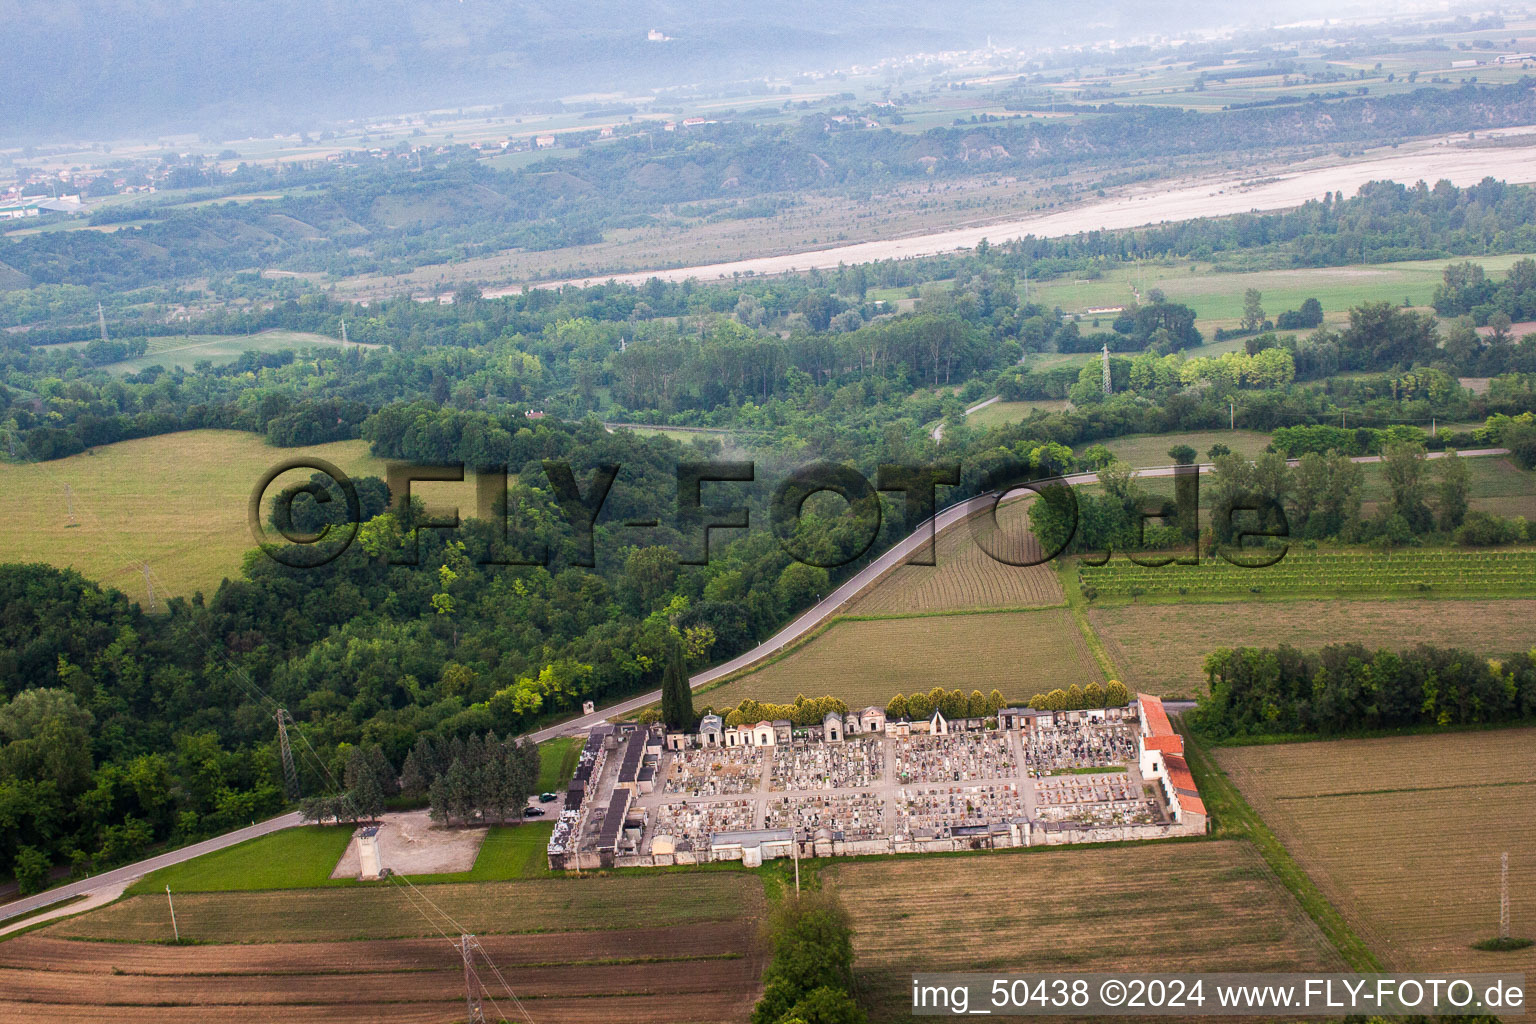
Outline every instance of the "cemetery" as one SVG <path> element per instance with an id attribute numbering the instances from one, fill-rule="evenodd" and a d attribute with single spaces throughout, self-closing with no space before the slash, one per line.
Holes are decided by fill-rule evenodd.
<path id="1" fill-rule="evenodd" d="M 782 720 L 723 728 L 719 716 L 706 715 L 696 732 L 682 733 L 631 721 L 593 728 L 548 851 L 551 868 L 573 870 L 739 860 L 750 865 L 772 858 L 868 855 L 1096 842 L 1204 834 L 1205 809 L 1183 756 L 1182 744 L 1158 698 L 1140 695 L 1128 707 L 1055 712 L 1008 708 L 993 719 L 947 720 L 939 713 L 916 723 L 867 713 L 828 714 L 820 726 L 797 728 Z"/>

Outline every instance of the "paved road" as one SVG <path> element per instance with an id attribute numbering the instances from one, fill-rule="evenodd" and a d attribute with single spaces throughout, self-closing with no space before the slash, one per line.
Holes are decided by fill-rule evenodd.
<path id="1" fill-rule="evenodd" d="M 264 835 L 298 825 L 301 821 L 296 811 L 239 830 L 78 881 L 0 906 L 0 922 L 51 904 L 110 886 L 126 884 L 160 868 L 175 864 Z"/>
<path id="2" fill-rule="evenodd" d="M 981 409 L 1000 401 L 1002 396 L 998 395 L 983 401 L 965 410 L 963 415 L 968 416 Z M 931 432 L 932 439 L 937 442 L 942 440 L 943 428 L 943 423 L 941 422 L 935 426 Z"/>

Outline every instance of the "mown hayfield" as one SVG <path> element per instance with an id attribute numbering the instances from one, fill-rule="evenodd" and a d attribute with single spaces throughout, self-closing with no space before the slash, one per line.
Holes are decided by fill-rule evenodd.
<path id="1" fill-rule="evenodd" d="M 150 564 L 158 599 L 200 591 L 210 596 L 224 577 L 238 575 L 243 554 L 255 546 L 246 522 L 249 493 L 267 470 L 281 461 L 301 455 L 320 456 L 354 477 L 386 474 L 384 461 L 370 456 L 365 441 L 348 441 L 295 449 L 269 447 L 259 435 L 229 430 L 195 430 L 121 442 L 67 458 L 32 465 L 0 464 L 0 510 L 9 526 L 0 539 L 0 562 L 41 562 L 77 570 L 92 580 L 118 588 L 140 603 L 148 598 L 141 566 Z M 475 509 L 473 481 L 416 485 L 429 503 Z M 279 477 L 268 494 L 308 476 L 302 470 Z M 70 524 L 67 488 L 72 491 L 75 525 Z"/>
<path id="2" fill-rule="evenodd" d="M 101 367 L 111 372 L 122 374 L 139 373 L 153 365 L 169 370 L 179 366 L 190 370 L 199 362 L 207 361 L 217 365 L 231 363 L 247 352 L 266 354 L 289 350 L 299 353 L 310 349 L 339 350 L 346 348 L 374 349 L 380 346 L 350 342 L 345 345 L 339 339 L 319 334 L 278 329 L 247 335 L 174 335 L 149 337 L 145 354 Z M 71 342 L 58 347 L 82 347 L 87 343 Z"/>
<path id="3" fill-rule="evenodd" d="M 858 991 L 877 1024 L 906 1019 L 913 971 L 1087 972 L 1120 970 L 1255 971 L 1343 970 L 1342 959 L 1248 843 L 1236 841 L 1050 850 L 991 856 L 840 861 L 824 869 L 824 884 L 837 893 L 854 920 Z"/>
<path id="4" fill-rule="evenodd" d="M 310 826 L 282 830 L 152 872 L 128 887 L 128 895 L 160 895 L 168 885 L 175 893 L 222 892 L 359 886 L 356 877 L 331 878 L 331 874 L 346 851 L 354 831 L 352 826 Z M 490 826 L 470 870 L 412 876 L 414 884 L 505 881 L 548 876 L 545 852 L 554 823 L 544 820 Z"/>
<path id="5" fill-rule="evenodd" d="M 1089 621 L 1121 671 L 1121 679 L 1129 687 L 1155 693 L 1201 694 L 1205 689 L 1204 659 L 1215 648 L 1246 646 L 1271 647 L 1283 643 L 1304 649 L 1316 649 L 1331 643 L 1359 642 L 1370 648 L 1400 649 L 1426 643 L 1492 653 L 1525 650 L 1532 642 L 1531 623 L 1536 620 L 1536 600 L 1412 600 L 1391 601 L 1314 601 L 1162 604 L 1090 608 Z"/>
<path id="6" fill-rule="evenodd" d="M 1090 281 L 1074 277 L 1070 272 L 1055 280 L 1030 283 L 1031 298 L 1049 307 L 1057 305 L 1070 312 L 1092 307 L 1127 304 L 1135 298 L 1131 287 L 1139 283 L 1144 290 L 1161 289 L 1171 301 L 1189 304 L 1201 321 L 1237 321 L 1242 315 L 1245 289 L 1256 288 L 1263 294 L 1262 305 L 1270 319 L 1287 309 L 1297 309 L 1306 298 L 1317 297 L 1330 321 L 1336 321 L 1351 307 L 1370 301 L 1388 301 L 1399 305 L 1405 297 L 1421 307 L 1428 304 L 1448 262 L 1461 262 L 1461 257 L 1451 260 L 1427 260 L 1330 268 L 1281 269 L 1238 273 L 1213 272 L 1208 263 L 1192 265 L 1183 261 L 1116 267 Z M 1483 266 L 1488 274 L 1499 280 L 1519 255 L 1502 255 L 1470 260 Z M 1102 316 L 1100 329 L 1107 329 L 1114 315 Z"/>
<path id="7" fill-rule="evenodd" d="M 645 925 L 655 927 L 698 921 L 728 921 L 755 914 L 762 898 L 760 882 L 753 874 L 723 872 L 577 879 L 560 878 L 488 883 L 450 883 L 422 887 L 436 909 L 426 908 L 417 892 L 401 882 L 362 887 L 278 891 L 189 893 L 175 899 L 181 938 L 195 942 L 257 942 L 416 938 L 459 927 L 478 935 L 564 930 L 604 930 L 633 919 L 634 908 L 643 907 Z M 55 937 L 138 942 L 166 941 L 171 934 L 164 896 L 134 895 L 94 912 L 67 919 L 42 931 Z"/>
<path id="8" fill-rule="evenodd" d="M 1210 462 L 1207 452 L 1215 443 L 1225 444 L 1233 451 L 1254 459 L 1270 442 L 1270 434 L 1246 430 L 1216 430 L 1154 435 L 1131 435 L 1099 441 L 1120 460 L 1133 467 L 1154 467 L 1171 465 L 1173 461 L 1168 455 L 1169 449 L 1179 445 L 1188 445 L 1196 450 L 1200 462 Z"/>
<path id="9" fill-rule="evenodd" d="M 971 520 L 971 524 L 950 529 L 936 539 L 934 566 L 904 565 L 893 570 L 847 608 L 849 615 L 872 615 L 950 611 L 983 608 L 1021 608 L 1054 605 L 1064 601 L 1061 586 L 1051 563 L 1020 567 L 997 560 L 983 550 L 971 525 L 982 527 L 980 520 Z M 998 507 L 995 544 L 1014 561 L 1039 560 L 1042 551 L 1028 527 L 1028 498 Z"/>
<path id="10" fill-rule="evenodd" d="M 695 441 L 717 441 L 729 444 L 737 438 L 734 432 L 725 430 L 655 426 L 632 424 L 608 424 L 610 429 L 623 429 L 643 437 L 662 436 L 687 445 Z"/>
<path id="11" fill-rule="evenodd" d="M 1065 399 L 1043 399 L 1039 400 L 1001 401 L 992 403 L 968 415 L 966 419 L 968 425 L 977 429 L 987 429 L 1028 419 L 1033 411 L 1055 412 L 1062 411 L 1071 404 Z"/>
<path id="12" fill-rule="evenodd" d="M 7 980 L 0 998 L 0 1022 L 28 1022 L 42 1018 L 74 1021 L 239 1022 L 381 1021 L 393 1024 L 461 1019 L 464 1007 L 463 972 L 454 929 L 445 936 L 404 940 L 182 946 L 64 940 L 33 933 L 0 944 L 0 968 Z M 485 1008 L 491 1019 L 524 1019 L 507 991 L 509 986 L 531 1019 L 568 1024 L 599 1024 L 617 1020 L 647 1022 L 743 1021 L 756 999 L 763 960 L 757 937 L 759 901 L 731 921 L 625 928 L 635 916 L 618 909 L 603 918 L 609 930 L 482 936 L 477 964 L 487 995 Z"/>
<path id="13" fill-rule="evenodd" d="M 326 885 L 337 862 L 345 852 L 355 830 L 347 825 L 314 825 L 286 829 L 253 839 L 151 872 L 130 886 L 128 893 L 159 894 L 169 885 L 175 892 L 249 890 L 276 888 L 303 888 Z"/>
<path id="14" fill-rule="evenodd" d="M 1536 728 L 1231 748 L 1215 750 L 1216 760 L 1301 865 L 1390 970 L 1519 971 L 1536 980 L 1536 948 L 1500 953 L 1476 951 L 1471 945 L 1498 934 L 1500 854 L 1509 852 L 1512 934 L 1536 939 L 1536 757 Z"/>
<path id="15" fill-rule="evenodd" d="M 1068 609 L 1056 608 L 1028 611 L 872 619 L 842 619 L 783 658 L 762 669 L 696 696 L 697 706 L 731 707 L 746 698 L 791 703 L 797 694 L 838 696 L 853 707 L 885 703 L 896 693 L 926 692 L 935 686 L 966 691 L 1000 689 L 1006 699 L 1021 701 L 1044 689 L 1105 680 Z"/>

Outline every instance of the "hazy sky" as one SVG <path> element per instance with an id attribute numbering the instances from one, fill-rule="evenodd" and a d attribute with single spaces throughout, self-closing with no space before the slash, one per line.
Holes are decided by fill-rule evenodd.
<path id="1" fill-rule="evenodd" d="M 1173 33 L 1242 21 L 1254 27 L 1352 11 L 1381 15 L 1382 5 L 1305 1 L 1257 7 L 1205 0 L 1062 4 L 1056 0 L 937 2 L 930 0 L 715 0 L 707 3 L 672 0 L 11 0 L 0 86 L 7 108 L 0 135 L 119 137 L 137 130 L 308 127 L 316 117 L 347 117 L 470 103 L 501 102 L 734 79 L 835 66 L 850 61 L 978 45 L 989 36 L 999 44 L 1042 46 Z M 672 38 L 664 44 L 646 41 L 652 27 Z"/>

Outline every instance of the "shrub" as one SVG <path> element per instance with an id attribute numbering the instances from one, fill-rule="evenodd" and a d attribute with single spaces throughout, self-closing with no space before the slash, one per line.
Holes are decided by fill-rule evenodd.
<path id="1" fill-rule="evenodd" d="M 1518 538 L 1513 536 L 1510 524 L 1501 518 L 1480 510 L 1472 510 L 1466 513 L 1463 523 L 1454 533 L 1455 542 L 1464 546 L 1492 546 L 1507 543 Z"/>

